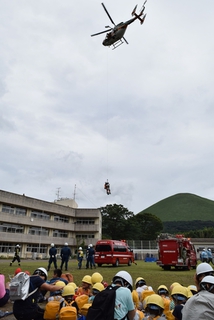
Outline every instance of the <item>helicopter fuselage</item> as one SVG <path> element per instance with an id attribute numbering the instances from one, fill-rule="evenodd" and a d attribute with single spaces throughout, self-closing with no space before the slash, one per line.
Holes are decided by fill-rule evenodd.
<path id="1" fill-rule="evenodd" d="M 127 25 L 122 22 L 119 24 L 114 28 L 113 28 L 111 32 L 107 33 L 107 34 L 103 42 L 104 47 L 105 46 L 109 46 L 121 39 L 124 35 L 127 27 Z"/>

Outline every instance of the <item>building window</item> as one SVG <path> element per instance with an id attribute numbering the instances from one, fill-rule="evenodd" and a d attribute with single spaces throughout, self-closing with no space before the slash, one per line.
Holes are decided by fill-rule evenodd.
<path id="1" fill-rule="evenodd" d="M 10 214 L 22 216 L 26 216 L 26 214 L 27 210 L 25 208 L 17 207 L 10 206 L 6 205 L 3 204 L 2 207 L 2 212 L 8 213 Z"/>
<path id="2" fill-rule="evenodd" d="M 69 218 L 67 217 L 62 216 L 58 215 L 54 215 L 54 221 L 59 222 L 69 223 Z"/>
<path id="3" fill-rule="evenodd" d="M 48 236 L 49 234 L 49 233 L 48 229 L 46 229 L 42 227 L 29 227 L 29 231 L 28 233 L 32 235 L 44 236 Z"/>
<path id="4" fill-rule="evenodd" d="M 3 253 L 14 253 L 15 244 L 9 243 L 0 242 L 0 252 Z"/>
<path id="5" fill-rule="evenodd" d="M 45 253 L 46 255 L 47 251 L 47 247 L 46 245 L 32 244 L 27 244 L 27 248 L 26 250 L 27 252 L 38 253 Z"/>
<path id="6" fill-rule="evenodd" d="M 24 233 L 24 226 L 13 224 L 5 223 L 1 223 L 0 226 L 0 232 L 16 233 Z"/>
<path id="7" fill-rule="evenodd" d="M 45 220 L 50 220 L 50 215 L 45 213 L 41 211 L 36 211 L 32 210 L 31 213 L 31 218 L 33 218 Z"/>
<path id="8" fill-rule="evenodd" d="M 76 234 L 76 239 L 86 239 L 93 238 L 96 236 L 89 234 L 84 234 L 82 235 L 78 234 L 77 236 Z"/>
<path id="9" fill-rule="evenodd" d="M 87 219 L 81 218 L 83 219 L 79 218 L 81 219 L 76 220 L 76 224 L 87 224 L 85 225 L 91 224 L 95 224 L 95 220 L 91 219 Z"/>
<path id="10" fill-rule="evenodd" d="M 53 230 L 53 237 L 67 238 L 68 236 L 68 232 L 61 230 Z"/>

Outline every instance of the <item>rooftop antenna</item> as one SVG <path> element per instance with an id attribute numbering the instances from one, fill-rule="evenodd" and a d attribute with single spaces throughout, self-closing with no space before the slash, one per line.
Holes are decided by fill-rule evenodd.
<path id="1" fill-rule="evenodd" d="M 75 201 L 76 193 L 76 183 L 74 187 L 74 193 L 73 198 Z"/>
<path id="2" fill-rule="evenodd" d="M 57 190 L 56 194 L 57 198 L 57 200 L 60 200 L 60 191 L 61 187 L 58 187 Z"/>

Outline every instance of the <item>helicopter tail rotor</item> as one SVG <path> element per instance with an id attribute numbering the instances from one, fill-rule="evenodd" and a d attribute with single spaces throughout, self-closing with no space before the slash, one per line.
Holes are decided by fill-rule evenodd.
<path id="1" fill-rule="evenodd" d="M 136 13 L 137 5 L 135 7 L 132 12 L 132 16 L 134 16 L 138 19 L 139 19 L 141 24 L 143 24 L 145 20 L 146 16 L 146 14 L 143 14 L 145 9 L 145 5 L 147 1 L 148 0 L 145 0 L 141 10 L 140 9 L 140 13 L 138 14 Z M 141 17 L 142 16 L 144 17 Z"/>
<path id="2" fill-rule="evenodd" d="M 134 16 L 137 8 L 137 5 L 136 5 L 131 14 L 133 16 Z"/>

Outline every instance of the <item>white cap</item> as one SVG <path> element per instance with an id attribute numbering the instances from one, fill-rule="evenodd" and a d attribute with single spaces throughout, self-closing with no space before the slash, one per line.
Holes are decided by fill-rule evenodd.
<path id="1" fill-rule="evenodd" d="M 79 250 L 82 250 L 82 247 L 79 247 Z"/>
<path id="2" fill-rule="evenodd" d="M 51 243 L 51 247 L 54 247 L 54 243 Z"/>
<path id="3" fill-rule="evenodd" d="M 67 246 L 68 246 L 68 243 L 66 241 L 64 245 Z"/>
<path id="4" fill-rule="evenodd" d="M 205 273 L 212 272 L 214 271 L 212 267 L 211 267 L 209 263 L 203 262 L 199 264 L 196 269 L 196 274 L 199 275 Z"/>

